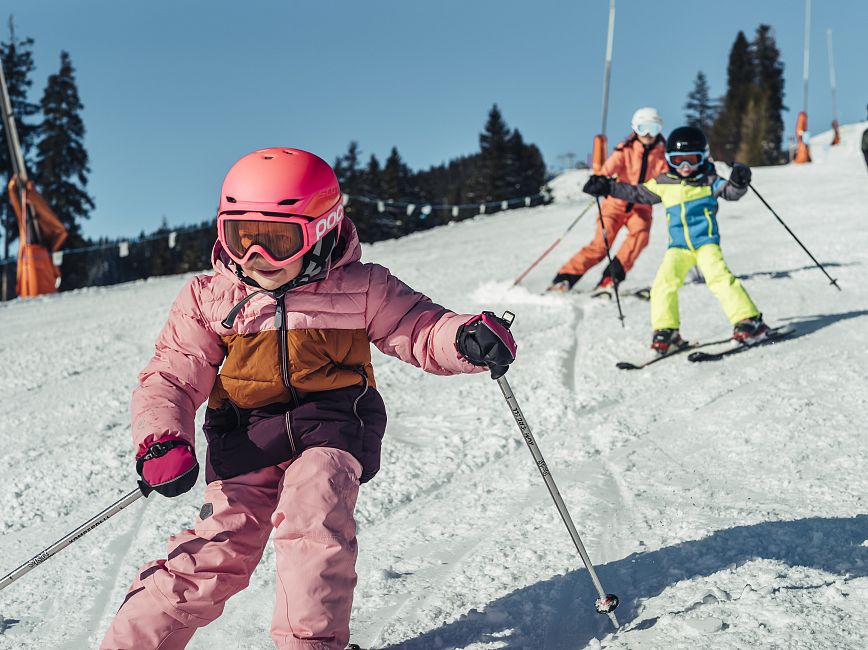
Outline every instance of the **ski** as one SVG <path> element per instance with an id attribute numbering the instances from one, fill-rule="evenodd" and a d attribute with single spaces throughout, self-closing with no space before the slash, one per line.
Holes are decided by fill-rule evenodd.
<path id="1" fill-rule="evenodd" d="M 644 288 L 632 290 L 627 290 L 620 293 L 620 297 L 633 297 L 641 300 L 648 301 L 650 300 L 650 288 Z M 603 289 L 599 289 L 590 294 L 592 298 L 607 298 L 611 300 L 614 299 L 614 291 L 608 288 Z"/>
<path id="2" fill-rule="evenodd" d="M 723 339 L 714 341 L 702 343 L 687 343 L 664 354 L 655 356 L 643 362 L 635 363 L 624 361 L 617 362 L 615 367 L 625 370 L 640 370 L 660 361 L 682 353 L 682 352 L 693 351 L 692 354 L 697 354 L 696 349 L 716 345 L 720 345 L 728 342 L 732 339 Z"/>
<path id="3" fill-rule="evenodd" d="M 716 361 L 728 356 L 746 351 L 753 348 L 775 343 L 790 336 L 795 331 L 793 327 L 789 326 L 783 326 L 770 329 L 766 337 L 761 340 L 754 343 L 733 342 L 729 347 L 715 352 L 697 351 L 693 352 L 688 356 L 688 360 L 692 362 L 697 362 Z"/>

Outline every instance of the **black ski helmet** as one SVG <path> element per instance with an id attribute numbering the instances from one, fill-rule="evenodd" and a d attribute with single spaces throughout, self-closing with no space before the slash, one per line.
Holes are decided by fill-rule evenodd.
<path id="1" fill-rule="evenodd" d="M 671 172 L 676 173 L 685 164 L 689 165 L 689 178 L 698 177 L 705 173 L 709 155 L 709 147 L 707 139 L 701 129 L 690 126 L 683 126 L 672 131 L 667 139 L 665 157 Z M 690 162 L 680 162 L 681 158 L 693 158 Z"/>
<path id="2" fill-rule="evenodd" d="M 670 134 L 666 143 L 666 153 L 685 152 L 702 152 L 708 155 L 708 141 L 704 133 L 699 128 L 690 126 L 684 126 L 674 129 Z"/>

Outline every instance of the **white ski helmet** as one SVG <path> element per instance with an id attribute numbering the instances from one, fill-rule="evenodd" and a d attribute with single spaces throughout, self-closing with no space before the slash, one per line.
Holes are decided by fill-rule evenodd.
<path id="1" fill-rule="evenodd" d="M 643 107 L 636 110 L 632 117 L 631 124 L 633 131 L 640 135 L 651 135 L 655 136 L 662 133 L 663 125 L 663 121 L 656 108 L 650 107 Z"/>

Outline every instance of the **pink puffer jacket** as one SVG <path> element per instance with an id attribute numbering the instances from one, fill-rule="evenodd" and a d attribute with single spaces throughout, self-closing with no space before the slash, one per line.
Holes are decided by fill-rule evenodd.
<path id="1" fill-rule="evenodd" d="M 184 286 L 172 306 L 168 320 L 156 342 L 156 353 L 141 373 L 131 402 L 133 440 L 137 452 L 163 436 L 177 436 L 193 444 L 195 436 L 194 419 L 197 409 L 211 394 L 212 402 L 228 399 L 246 409 L 287 400 L 287 387 L 281 379 L 281 360 L 273 357 L 279 349 L 286 350 L 292 389 L 308 393 L 368 382 L 373 386 L 369 341 L 383 352 L 439 376 L 483 371 L 460 357 L 454 345 L 458 328 L 473 316 L 452 313 L 401 282 L 381 265 L 360 263 L 361 249 L 354 225 L 345 217 L 331 268 L 326 278 L 292 290 L 286 294 L 285 341 L 278 348 L 279 324 L 275 324 L 276 300 L 269 294 L 256 295 L 243 307 L 229 330 L 220 324 L 234 306 L 256 289 L 240 281 L 218 241 L 211 256 L 215 275 L 197 275 Z"/>

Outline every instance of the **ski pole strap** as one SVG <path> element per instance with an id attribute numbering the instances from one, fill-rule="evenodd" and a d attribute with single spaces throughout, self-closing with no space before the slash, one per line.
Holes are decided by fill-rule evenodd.
<path id="1" fill-rule="evenodd" d="M 138 458 L 136 464 L 137 473 L 142 476 L 142 468 L 145 461 L 164 456 L 168 452 L 175 447 L 184 446 L 192 448 L 189 443 L 181 439 L 152 443 L 148 448 L 145 454 Z"/>

